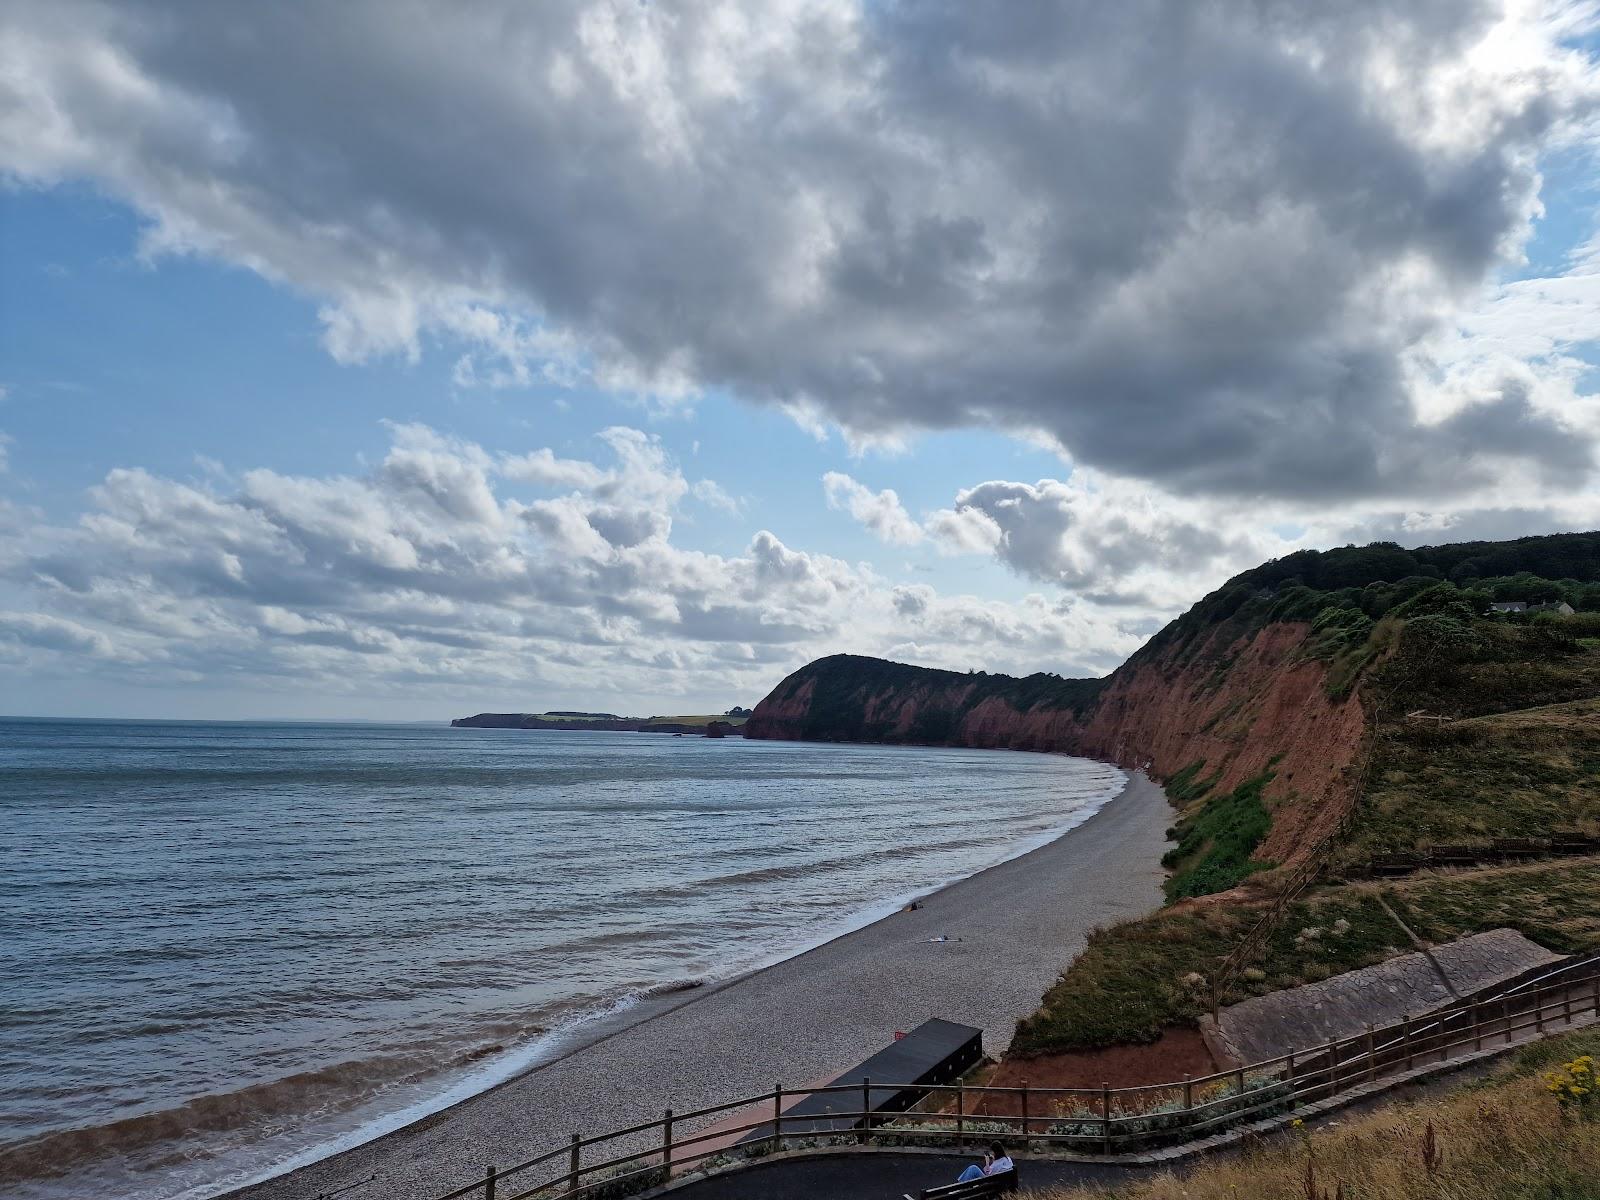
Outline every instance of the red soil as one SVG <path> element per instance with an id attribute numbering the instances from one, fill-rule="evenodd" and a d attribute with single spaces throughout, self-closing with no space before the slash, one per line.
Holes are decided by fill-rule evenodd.
<path id="1" fill-rule="evenodd" d="M 1218 1069 L 1198 1030 L 1174 1027 L 1167 1030 L 1160 1039 L 1152 1044 L 1119 1046 L 1025 1059 L 1006 1059 L 996 1068 L 988 1085 L 1005 1087 L 1097 1089 L 1105 1085 L 1122 1088 L 1154 1084 L 1180 1083 L 1186 1074 L 1197 1078 Z M 975 1113 L 1020 1116 L 1021 1100 L 1019 1095 L 989 1096 L 974 1108 Z M 1030 1113 L 1050 1114 L 1050 1099 L 1030 1096 Z M 1145 1098 L 1151 1106 L 1173 1099 L 1178 1093 L 1153 1092 Z M 1117 1101 L 1121 1112 L 1136 1107 L 1125 1097 Z M 1075 1103 L 1092 1108 L 1086 1096 Z"/>

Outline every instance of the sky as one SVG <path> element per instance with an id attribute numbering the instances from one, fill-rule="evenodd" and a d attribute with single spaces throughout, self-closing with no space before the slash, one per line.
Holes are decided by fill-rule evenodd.
<path id="1" fill-rule="evenodd" d="M 435 720 L 481 711 L 717 712 L 753 703 L 807 660 L 840 650 L 953 669 L 1100 675 L 1230 574 L 1296 549 L 1390 540 L 1412 545 L 1600 527 L 1595 453 L 1600 434 L 1600 13 L 1594 4 L 1513 0 L 969 5 L 952 3 L 349 0 L 341 5 L 0 0 L 0 712 L 18 715 Z"/>

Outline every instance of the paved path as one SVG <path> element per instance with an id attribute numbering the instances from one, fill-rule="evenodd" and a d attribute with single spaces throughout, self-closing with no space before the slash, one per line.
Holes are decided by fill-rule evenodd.
<path id="1" fill-rule="evenodd" d="M 711 1178 L 673 1191 L 661 1200 L 769 1200 L 900 1200 L 905 1193 L 916 1196 L 921 1190 L 954 1182 L 965 1167 L 976 1160 L 972 1156 L 916 1155 L 880 1152 L 857 1156 L 820 1157 L 756 1165 L 742 1172 Z M 1025 1160 L 1019 1164 L 1019 1184 L 1025 1189 L 1059 1186 L 1127 1183 L 1172 1169 L 1093 1163 L 1053 1163 L 1041 1160 Z"/>

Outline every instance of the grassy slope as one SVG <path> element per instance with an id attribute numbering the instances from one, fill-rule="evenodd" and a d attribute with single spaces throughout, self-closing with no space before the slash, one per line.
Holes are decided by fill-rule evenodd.
<path id="1" fill-rule="evenodd" d="M 1474 842 L 1600 827 L 1600 615 L 1524 620 L 1472 618 L 1458 592 L 1431 593 L 1399 583 L 1375 606 L 1372 587 L 1362 592 L 1377 619 L 1365 622 L 1292 584 L 1293 604 L 1316 607 L 1326 634 L 1312 651 L 1331 664 L 1329 686 L 1362 686 L 1379 718 L 1366 785 L 1354 829 L 1335 866 L 1364 863 L 1372 854 L 1428 842 Z M 1168 1025 L 1192 1023 L 1206 1000 L 1205 979 L 1253 921 L 1258 910 L 1241 899 L 1218 899 L 1193 912 L 1182 908 L 1099 932 L 1019 1029 L 1012 1052 L 1027 1055 L 1155 1040 Z M 1421 936 L 1437 942 L 1494 927 L 1514 927 L 1555 950 L 1600 948 L 1600 863 L 1489 870 L 1407 881 L 1387 891 Z M 1298 904 L 1264 955 L 1227 1001 L 1303 983 L 1377 961 L 1406 947 L 1404 936 L 1374 902 L 1372 884 L 1321 888 Z M 1169 795 L 1180 808 L 1168 898 L 1217 892 L 1247 877 L 1263 814 L 1247 795 L 1210 796 L 1203 764 L 1193 764 L 1168 781 Z M 1246 604 L 1274 611 L 1286 602 L 1253 594 Z M 1417 710 L 1454 717 L 1446 724 L 1406 718 Z"/>
<path id="2" fill-rule="evenodd" d="M 1564 953 L 1600 949 L 1600 858 L 1421 877 L 1390 883 L 1364 883 L 1317 888 L 1302 896 L 1276 931 L 1259 963 L 1224 999 L 1229 1003 L 1376 963 L 1412 947 L 1376 899 L 1380 892 L 1419 936 L 1437 943 L 1493 928 L 1514 927 L 1547 947 Z M 1259 910 L 1250 905 L 1213 904 L 1172 909 L 1093 933 L 1085 950 L 1047 994 L 1038 1013 L 1020 1023 L 1010 1052 L 1024 1056 L 1155 1041 L 1168 1026 L 1192 1024 L 1209 1004 L 1209 992 L 1192 978 L 1205 976 L 1248 928 Z"/>
<path id="3" fill-rule="evenodd" d="M 1361 819 L 1348 856 L 1354 862 L 1376 853 L 1409 849 L 1424 843 L 1482 842 L 1497 837 L 1534 837 L 1566 830 L 1600 833 L 1600 698 L 1600 652 L 1588 648 L 1543 673 L 1552 693 L 1586 691 L 1589 699 L 1545 704 L 1440 724 L 1402 717 L 1381 727 Z"/>
<path id="4" fill-rule="evenodd" d="M 1220 892 L 1235 886 L 1254 873 L 1274 865 L 1251 857 L 1270 829 L 1271 818 L 1263 798 L 1264 789 L 1274 776 L 1269 772 L 1259 775 L 1220 795 L 1211 795 L 1216 776 L 1204 777 L 1204 762 L 1196 762 L 1178 773 L 1166 783 L 1168 798 L 1182 806 L 1180 817 L 1171 832 L 1177 845 L 1163 857 L 1162 865 L 1173 872 L 1164 886 L 1168 901 Z"/>
<path id="5" fill-rule="evenodd" d="M 1067 1189 L 1036 1193 L 1043 1200 L 1238 1200 L 1244 1197 L 1332 1197 L 1340 1193 L 1349 1200 L 1415 1200 L 1420 1197 L 1447 1197 L 1451 1200 L 1600 1200 L 1600 1120 L 1564 1120 L 1543 1081 L 1546 1074 L 1580 1055 L 1600 1056 L 1600 1033 L 1587 1031 L 1527 1047 L 1487 1080 L 1460 1086 L 1442 1098 L 1390 1107 L 1319 1130 L 1281 1136 L 1239 1156 L 1203 1166 L 1181 1179 L 1168 1176 L 1112 1189 Z M 1440 1161 L 1430 1170 L 1422 1151 L 1430 1124 Z"/>
<path id="6" fill-rule="evenodd" d="M 660 716 L 649 718 L 645 725 L 666 724 L 673 724 L 704 727 L 713 722 L 719 722 L 735 727 L 741 727 L 748 718 L 742 716 L 732 717 L 716 714 L 708 715 L 692 715 Z"/>

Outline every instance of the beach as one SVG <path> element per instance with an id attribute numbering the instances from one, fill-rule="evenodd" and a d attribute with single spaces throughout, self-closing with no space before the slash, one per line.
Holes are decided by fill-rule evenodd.
<path id="1" fill-rule="evenodd" d="M 1160 858 L 1173 812 L 1158 786 L 1134 773 L 1121 793 L 1088 819 L 1053 842 L 924 897 L 917 908 L 887 917 L 795 957 L 730 982 L 663 999 L 625 1026 L 507 1082 L 365 1144 L 227 1195 L 243 1200 L 301 1200 L 377 1178 L 346 1193 L 355 1200 L 427 1200 L 482 1176 L 487 1164 L 508 1165 L 560 1144 L 574 1132 L 587 1135 L 745 1095 L 813 1082 L 843 1071 L 930 1016 L 981 1027 L 991 1056 L 1004 1049 L 1017 1019 L 1030 1013 L 1093 928 L 1148 912 L 1162 902 Z"/>

